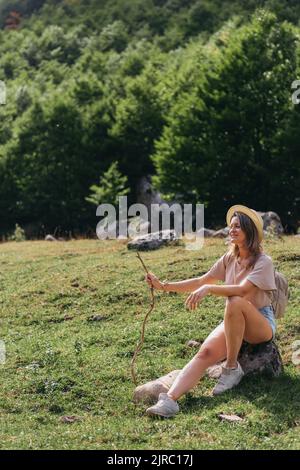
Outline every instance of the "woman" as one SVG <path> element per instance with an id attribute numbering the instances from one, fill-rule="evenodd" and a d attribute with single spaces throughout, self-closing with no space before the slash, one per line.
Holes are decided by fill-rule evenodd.
<path id="1" fill-rule="evenodd" d="M 208 367 L 226 359 L 225 365 L 222 369 L 222 373 L 213 391 L 214 396 L 220 394 L 237 385 L 245 374 L 237 360 L 243 339 L 250 344 L 256 344 L 269 341 L 274 337 L 276 326 L 274 314 L 271 304 L 271 291 L 276 289 L 272 259 L 263 252 L 261 245 L 263 237 L 263 220 L 257 212 L 242 205 L 235 205 L 228 210 L 226 217 L 231 244 L 229 251 L 222 256 L 207 273 L 200 277 L 179 282 L 162 282 L 151 272 L 146 277 L 146 281 L 156 289 L 163 290 L 167 292 L 190 292 L 185 304 L 189 309 L 194 310 L 205 296 L 209 295 L 224 296 L 226 301 L 224 320 L 205 340 L 199 351 L 189 363 L 182 369 L 168 392 L 160 394 L 158 402 L 153 406 L 147 409 L 147 414 L 171 417 L 179 411 L 177 400 L 184 394 L 196 386 Z M 217 281 L 224 281 L 226 285 L 216 285 Z"/>

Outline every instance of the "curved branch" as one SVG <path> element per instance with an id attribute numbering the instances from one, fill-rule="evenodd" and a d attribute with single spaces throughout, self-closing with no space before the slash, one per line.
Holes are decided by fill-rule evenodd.
<path id="1" fill-rule="evenodd" d="M 148 318 L 154 307 L 155 301 L 154 293 L 154 289 L 152 285 L 151 285 L 150 289 L 151 295 L 151 304 L 149 309 L 145 316 L 142 326 L 140 340 L 135 350 L 131 363 L 131 373 L 132 379 L 135 385 L 137 385 L 137 381 L 134 367 L 138 353 L 139 353 L 142 347 L 144 342 L 145 330 L 146 323 Z M 140 252 L 137 252 L 137 256 L 142 264 L 143 268 L 148 275 L 148 270 L 143 261 L 139 253 Z"/>

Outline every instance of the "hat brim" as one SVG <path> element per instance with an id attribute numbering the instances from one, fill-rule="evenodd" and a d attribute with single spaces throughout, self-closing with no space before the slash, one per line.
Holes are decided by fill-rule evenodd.
<path id="1" fill-rule="evenodd" d="M 246 215 L 252 220 L 256 227 L 258 232 L 260 243 L 263 239 L 264 234 L 263 231 L 263 220 L 261 216 L 254 210 L 242 205 L 233 205 L 228 211 L 226 217 L 226 221 L 228 226 L 230 226 L 231 219 L 235 211 L 236 212 L 240 212 Z"/>

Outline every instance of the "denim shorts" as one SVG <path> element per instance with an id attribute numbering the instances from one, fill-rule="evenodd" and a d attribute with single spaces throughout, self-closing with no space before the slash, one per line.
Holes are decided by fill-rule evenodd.
<path id="1" fill-rule="evenodd" d="M 274 314 L 274 312 L 272 306 L 265 306 L 258 309 L 262 314 L 269 322 L 271 326 L 273 334 L 272 340 L 273 339 L 274 339 L 276 328 L 276 320 Z"/>

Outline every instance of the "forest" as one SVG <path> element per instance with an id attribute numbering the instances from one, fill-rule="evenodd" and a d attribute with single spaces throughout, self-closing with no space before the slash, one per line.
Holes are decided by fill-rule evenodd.
<path id="1" fill-rule="evenodd" d="M 300 3 L 295 0 L 100 0 L 28 0 L 0 1 L 0 80 L 6 87 L 6 102 L 0 106 L 0 234 L 4 240 L 13 232 L 16 224 L 23 228 L 28 237 L 40 237 L 57 230 L 83 234 L 95 232 L 97 204 L 116 203 L 118 195 L 128 194 L 130 204 L 135 202 L 137 184 L 141 177 L 150 175 L 154 186 L 166 200 L 205 204 L 205 224 L 209 227 L 223 227 L 225 209 L 238 202 L 262 211 L 273 210 L 279 214 L 286 230 L 296 232 L 300 222 L 300 105 L 293 100 L 293 82 L 300 79 L 299 61 Z"/>

